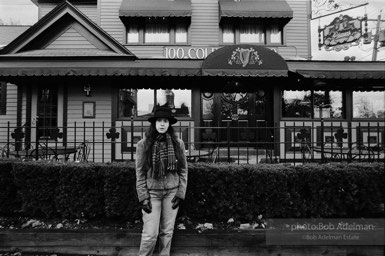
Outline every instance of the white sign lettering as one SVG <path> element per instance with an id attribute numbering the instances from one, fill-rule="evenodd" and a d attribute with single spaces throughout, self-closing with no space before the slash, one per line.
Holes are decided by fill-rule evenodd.
<path id="1" fill-rule="evenodd" d="M 165 47 L 164 50 L 164 54 L 165 58 L 170 59 L 204 59 L 211 53 L 218 49 L 220 47 L 206 47 L 202 48 L 186 47 Z"/>

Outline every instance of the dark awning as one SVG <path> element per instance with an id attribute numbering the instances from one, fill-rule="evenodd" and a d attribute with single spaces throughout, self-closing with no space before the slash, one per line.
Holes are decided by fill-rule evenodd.
<path id="1" fill-rule="evenodd" d="M 246 18 L 285 18 L 289 19 L 293 18 L 293 11 L 285 0 L 244 0 L 240 1 L 228 0 L 219 0 L 220 10 L 220 14 L 221 18 L 241 17 Z"/>
<path id="2" fill-rule="evenodd" d="M 353 62 L 331 61 L 287 61 L 290 70 L 295 72 L 306 78 L 319 79 L 385 79 L 385 66 L 384 62 Z"/>
<path id="3" fill-rule="evenodd" d="M 121 6 L 119 10 L 119 16 L 122 17 L 191 17 L 191 4 L 190 0 L 172 0 L 174 1 L 166 0 L 123 0 Z"/>
<path id="4" fill-rule="evenodd" d="M 208 55 L 208 57 L 203 61 L 202 68 L 202 74 L 209 76 L 245 76 L 268 77 L 288 77 L 288 67 L 284 59 L 277 53 L 263 46 L 249 45 L 232 45 L 230 46 L 226 46 Z"/>
<path id="5" fill-rule="evenodd" d="M 112 58 L 57 58 L 53 59 L 47 58 L 17 58 L 13 57 L 9 58 L 0 56 L 0 77 L 28 77 L 51 76 L 200 76 L 202 61 L 200 60 L 193 61 L 189 60 L 157 60 L 153 59 L 149 60 L 134 60 L 124 57 Z"/>

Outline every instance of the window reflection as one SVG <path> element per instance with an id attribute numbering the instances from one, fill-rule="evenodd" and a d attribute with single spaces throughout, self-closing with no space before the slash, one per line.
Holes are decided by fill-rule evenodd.
<path id="1" fill-rule="evenodd" d="M 385 91 L 366 91 L 368 92 L 353 91 L 353 118 L 385 118 Z"/>
<path id="2" fill-rule="evenodd" d="M 175 116 L 184 116 L 191 117 L 191 90 L 184 90 L 168 89 L 164 90 L 142 89 L 119 89 L 119 99 L 118 104 L 119 118 L 122 118 L 135 116 L 139 117 L 149 115 L 153 112 L 154 105 L 163 106 L 167 106 L 171 108 Z"/>
<path id="3" fill-rule="evenodd" d="M 285 91 L 287 90 L 283 91 L 282 102 L 282 111 L 283 117 L 305 117 L 310 118 L 311 116 L 311 91 Z"/>
<path id="4" fill-rule="evenodd" d="M 178 116 L 190 116 L 191 110 L 191 92 L 192 91 L 188 90 L 187 90 L 165 89 L 167 90 L 158 90 L 156 91 L 157 97 L 157 105 L 160 106 L 166 106 L 170 107 L 173 111 L 174 114 Z"/>
<path id="5" fill-rule="evenodd" d="M 314 91 L 314 118 L 343 118 L 343 111 L 342 92 L 340 91 Z"/>
<path id="6" fill-rule="evenodd" d="M 312 118 L 310 117 L 319 118 L 343 118 L 343 112 L 344 114 L 342 91 L 332 91 L 328 90 L 322 91 L 313 91 L 309 90 L 307 91 L 284 91 L 282 98 L 282 109 L 283 117 L 301 117 Z"/>

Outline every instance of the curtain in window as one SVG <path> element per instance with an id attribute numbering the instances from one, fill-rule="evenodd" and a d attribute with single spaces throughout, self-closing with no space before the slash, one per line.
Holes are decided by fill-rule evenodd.
<path id="1" fill-rule="evenodd" d="M 278 25 L 272 25 L 270 28 L 270 43 L 277 43 L 281 44 L 281 31 Z"/>
<path id="2" fill-rule="evenodd" d="M 234 33 L 233 26 L 230 24 L 224 24 L 222 28 L 223 34 L 223 43 L 234 43 Z"/>
<path id="3" fill-rule="evenodd" d="M 264 36 L 263 27 L 259 25 L 250 24 L 240 25 L 240 42 L 243 43 L 264 43 Z"/>
<path id="4" fill-rule="evenodd" d="M 184 24 L 178 24 L 176 25 L 175 38 L 175 42 L 178 43 L 187 43 L 187 26 Z"/>
<path id="5" fill-rule="evenodd" d="M 127 43 L 138 43 L 139 41 L 139 33 L 138 26 L 136 25 L 130 25 L 128 26 L 127 35 Z"/>
<path id="6" fill-rule="evenodd" d="M 148 24 L 146 25 L 145 38 L 145 42 L 148 43 L 168 43 L 169 41 L 169 29 L 167 24 Z"/>

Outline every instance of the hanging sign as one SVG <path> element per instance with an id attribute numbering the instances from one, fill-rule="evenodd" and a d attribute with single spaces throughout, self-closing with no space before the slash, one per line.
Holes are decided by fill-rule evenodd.
<path id="1" fill-rule="evenodd" d="M 350 46 L 354 46 L 358 45 L 360 39 L 363 35 L 362 28 L 362 23 L 367 17 L 361 19 L 357 18 L 353 18 L 347 15 L 341 15 L 335 18 L 329 25 L 325 25 L 323 29 L 319 28 L 318 30 L 319 42 L 319 49 L 320 51 L 323 45 L 327 51 L 336 50 L 334 51 L 347 50 Z"/>

